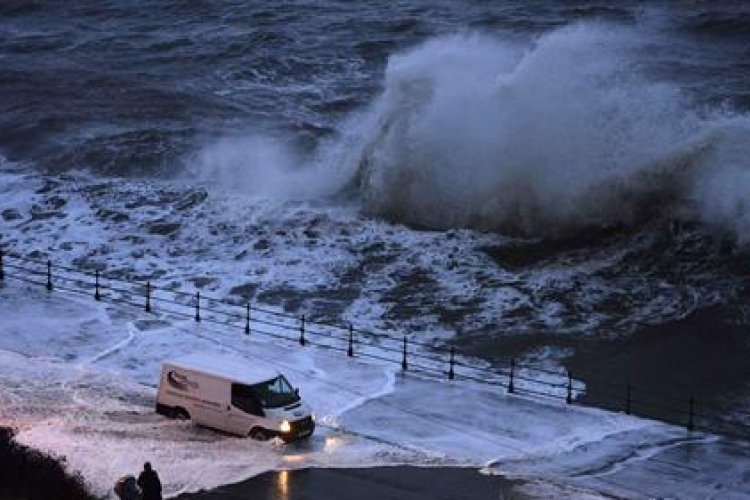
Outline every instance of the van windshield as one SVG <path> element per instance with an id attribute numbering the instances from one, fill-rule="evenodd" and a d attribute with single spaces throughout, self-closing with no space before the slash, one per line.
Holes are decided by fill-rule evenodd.
<path id="1" fill-rule="evenodd" d="M 252 386 L 253 391 L 260 401 L 263 407 L 268 408 L 275 408 L 288 405 L 295 403 L 300 399 L 297 393 L 283 375 L 279 376 L 271 380 L 258 384 Z"/>

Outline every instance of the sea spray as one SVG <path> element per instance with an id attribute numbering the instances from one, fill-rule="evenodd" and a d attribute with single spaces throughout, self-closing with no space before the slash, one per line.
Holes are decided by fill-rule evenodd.
<path id="1" fill-rule="evenodd" d="M 334 195 L 340 192 L 349 180 L 349 174 L 345 172 L 334 173 L 327 161 L 321 161 L 318 157 L 305 155 L 295 147 L 293 139 L 251 132 L 245 136 L 239 135 L 208 142 L 189 161 L 189 177 L 235 193 L 278 200 L 306 200 Z"/>
<path id="2" fill-rule="evenodd" d="M 213 182 L 221 187 L 249 194 L 264 194 L 268 196 L 282 195 L 294 189 L 288 177 L 299 160 L 290 146 L 281 139 L 248 132 L 247 136 L 226 137 L 205 146 L 193 161 L 192 175 L 196 175 L 200 180 Z"/>
<path id="3" fill-rule="evenodd" d="M 355 170 L 367 211 L 396 221 L 439 229 L 465 227 L 534 235 L 555 236 L 592 227 L 631 225 L 665 213 L 721 222 L 733 208 L 712 205 L 704 199 L 705 177 L 719 176 L 708 185 L 715 192 L 724 176 L 740 178 L 723 170 L 721 148 L 748 150 L 748 118 L 736 118 L 730 138 L 717 124 L 727 118 L 695 112 L 676 86 L 652 81 L 638 69 L 638 33 L 632 29 L 598 24 L 577 24 L 545 34 L 524 51 L 514 43 L 483 35 L 460 35 L 433 39 L 409 52 L 391 57 L 386 73 L 385 90 L 364 121 L 372 127 L 363 131 Z M 747 170 L 747 160 L 738 160 L 731 170 Z M 698 206 L 712 206 L 709 214 Z M 709 199 L 721 193 L 707 193 Z"/>
<path id="4" fill-rule="evenodd" d="M 731 234 L 741 245 L 747 245 L 750 241 L 750 119 L 746 116 L 725 116 L 716 118 L 706 125 L 702 140 L 706 147 L 701 169 L 697 170 L 691 184 L 691 190 L 685 205 L 694 216 L 710 226 Z"/>
<path id="5" fill-rule="evenodd" d="M 727 109 L 707 109 L 694 106 L 677 85 L 657 80 L 648 74 L 644 53 L 650 35 L 634 27 L 584 22 L 554 30 L 525 45 L 516 40 L 475 33 L 439 37 L 389 59 L 382 92 L 369 107 L 354 113 L 341 123 L 336 139 L 322 139 L 314 155 L 303 155 L 293 147 L 294 140 L 253 133 L 222 139 L 203 148 L 192 163 L 199 178 L 248 195 L 280 199 L 311 199 L 356 191 L 367 213 L 397 222 L 436 229 L 468 228 L 534 236 L 557 237 L 594 228 L 632 226 L 661 217 L 692 219 L 734 234 L 741 242 L 750 239 L 750 190 L 750 118 Z"/>

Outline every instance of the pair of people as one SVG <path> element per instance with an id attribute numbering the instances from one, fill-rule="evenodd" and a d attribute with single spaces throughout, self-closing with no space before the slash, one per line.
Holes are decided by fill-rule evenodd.
<path id="1" fill-rule="evenodd" d="M 118 480 L 114 488 L 115 492 L 121 500 L 162 500 L 161 490 L 162 488 L 158 475 L 149 462 L 146 462 L 142 471 L 137 480 L 131 475 L 126 476 Z"/>

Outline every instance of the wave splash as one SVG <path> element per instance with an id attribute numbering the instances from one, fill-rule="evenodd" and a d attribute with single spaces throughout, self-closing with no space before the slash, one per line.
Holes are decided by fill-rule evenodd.
<path id="1" fill-rule="evenodd" d="M 526 235 L 557 236 L 590 228 L 632 225 L 660 215 L 697 219 L 735 232 L 740 239 L 750 238 L 750 136 L 750 118 L 723 110 L 694 110 L 675 85 L 650 81 L 639 71 L 637 31 L 630 28 L 585 24 L 566 27 L 540 37 L 531 47 L 480 35 L 454 36 L 431 40 L 410 52 L 391 57 L 387 66 L 384 92 L 367 113 L 352 120 L 344 161 L 351 162 L 367 211 L 395 221 L 438 229 L 464 227 Z"/>
<path id="2" fill-rule="evenodd" d="M 190 168 L 187 173 L 190 178 L 215 185 L 222 189 L 246 195 L 283 200 L 306 200 L 332 196 L 341 191 L 349 179 L 326 168 L 324 162 L 306 156 L 287 139 L 257 132 L 248 132 L 247 134 L 224 138 L 210 142 L 199 150 L 189 161 Z"/>

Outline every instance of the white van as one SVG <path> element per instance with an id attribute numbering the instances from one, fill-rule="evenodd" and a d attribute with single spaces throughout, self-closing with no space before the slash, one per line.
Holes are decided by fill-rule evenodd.
<path id="1" fill-rule="evenodd" d="M 233 359 L 196 354 L 163 363 L 155 411 L 173 418 L 188 418 L 198 424 L 243 436 L 248 436 L 258 439 L 267 439 L 278 436 L 286 442 L 311 436 L 315 426 L 312 414 L 295 389 L 282 374 L 266 369 L 259 369 Z"/>

